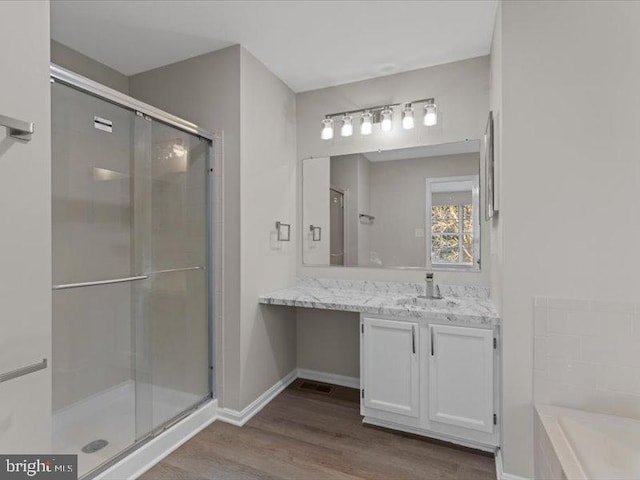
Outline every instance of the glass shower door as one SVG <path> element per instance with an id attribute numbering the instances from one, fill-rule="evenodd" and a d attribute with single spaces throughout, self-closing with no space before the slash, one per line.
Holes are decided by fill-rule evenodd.
<path id="1" fill-rule="evenodd" d="M 154 431 L 209 396 L 209 346 L 207 246 L 207 194 L 209 142 L 155 120 L 138 117 L 136 129 L 148 136 L 148 141 L 140 142 L 136 150 L 137 190 L 135 194 L 137 218 L 135 226 L 137 244 L 135 256 L 142 271 L 148 272 L 150 279 L 137 285 L 140 313 L 135 316 L 137 437 Z"/>
<path id="2" fill-rule="evenodd" d="M 52 88 L 52 171 L 53 299 L 53 443 L 56 452 L 78 454 L 79 473 L 84 474 L 130 446 L 135 440 L 135 395 L 132 366 L 131 307 L 133 303 L 132 286 L 136 281 L 125 281 L 140 274 L 132 265 L 131 221 L 133 216 L 131 187 L 134 113 L 130 111 L 62 84 L 54 83 Z"/>
<path id="3" fill-rule="evenodd" d="M 53 384 L 54 452 L 77 454 L 80 476 L 94 471 L 157 432 L 170 421 L 178 418 L 210 396 L 210 348 L 208 244 L 208 169 L 211 146 L 208 141 L 62 83 L 52 83 L 53 307 Z"/>

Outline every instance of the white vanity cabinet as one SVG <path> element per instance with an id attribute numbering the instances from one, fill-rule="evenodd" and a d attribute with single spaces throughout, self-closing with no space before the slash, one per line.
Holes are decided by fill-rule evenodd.
<path id="1" fill-rule="evenodd" d="M 454 442 L 491 451 L 498 444 L 496 395 L 497 345 L 496 332 L 490 328 L 419 323 L 403 319 L 383 318 L 361 315 L 361 366 L 362 392 L 361 411 L 365 422 Z"/>
<path id="2" fill-rule="evenodd" d="M 374 318 L 365 318 L 361 326 L 362 352 L 364 366 L 362 379 L 362 403 L 365 408 L 415 418 L 419 418 L 419 398 L 418 323 Z"/>
<path id="3" fill-rule="evenodd" d="M 427 361 L 428 367 L 428 417 L 430 422 L 488 433 L 492 433 L 494 429 L 494 339 L 493 331 L 488 329 L 443 325 L 429 325 L 430 349 Z M 440 430 L 448 430 L 441 427 Z"/>

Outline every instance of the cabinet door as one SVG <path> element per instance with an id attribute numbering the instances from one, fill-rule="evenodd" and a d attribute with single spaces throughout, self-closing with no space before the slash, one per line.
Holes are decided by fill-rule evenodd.
<path id="1" fill-rule="evenodd" d="M 418 418 L 419 410 L 419 392 L 418 331 L 417 324 L 408 322 L 370 318 L 363 318 L 363 369 L 364 407 Z"/>
<path id="2" fill-rule="evenodd" d="M 437 325 L 430 325 L 429 379 L 429 419 L 432 421 L 490 433 L 493 429 L 494 400 L 493 395 L 494 372 L 493 359 L 493 331 L 484 329 Z"/>

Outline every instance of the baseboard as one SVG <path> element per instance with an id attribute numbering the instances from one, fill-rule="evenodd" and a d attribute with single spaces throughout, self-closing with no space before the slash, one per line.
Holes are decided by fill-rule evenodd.
<path id="1" fill-rule="evenodd" d="M 93 480 L 119 480 L 126 479 L 133 480 L 137 478 L 202 430 L 211 424 L 217 417 L 217 400 L 213 400 L 204 404 L 192 413 L 163 432 L 108 469 L 96 476 Z"/>
<path id="2" fill-rule="evenodd" d="M 242 426 L 247 422 L 296 379 L 301 378 L 354 388 L 360 388 L 360 382 L 359 378 L 343 376 L 334 374 L 304 369 L 294 369 L 282 379 L 277 382 L 249 405 L 241 411 L 225 408 L 218 408 L 218 420 L 238 426 Z"/>
<path id="3" fill-rule="evenodd" d="M 388 429 L 410 433 L 427 438 L 431 438 L 452 444 L 454 444 L 473 449 L 490 453 L 494 453 L 497 447 L 463 440 L 456 437 L 445 435 L 430 431 L 427 434 L 423 429 L 399 424 L 385 420 L 364 416 L 362 422 L 363 424 L 381 427 Z"/>
<path id="4" fill-rule="evenodd" d="M 305 369 L 297 369 L 297 376 L 304 379 L 317 381 L 351 388 L 360 389 L 360 379 L 356 377 L 350 377 L 329 373 Z"/>
<path id="5" fill-rule="evenodd" d="M 530 480 L 526 477 L 523 477 L 507 473 L 504 472 L 503 468 L 502 455 L 501 450 L 499 447 L 495 456 L 496 474 L 497 480 Z"/>
<path id="6" fill-rule="evenodd" d="M 219 420 L 228 423 L 238 426 L 242 426 L 247 422 L 288 386 L 297 378 L 297 369 L 294 369 L 271 387 L 250 404 L 241 411 L 225 408 L 218 408 L 217 416 Z"/>

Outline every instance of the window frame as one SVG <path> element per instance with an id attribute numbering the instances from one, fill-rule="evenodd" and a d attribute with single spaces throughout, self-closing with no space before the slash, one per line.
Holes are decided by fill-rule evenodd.
<path id="1" fill-rule="evenodd" d="M 436 270 L 471 271 L 479 271 L 481 266 L 480 251 L 480 246 L 481 234 L 480 230 L 479 179 L 479 175 L 462 175 L 453 177 L 435 177 L 426 179 L 426 200 L 425 223 L 427 228 L 425 228 L 426 246 L 426 268 Z M 438 188 L 433 185 L 443 183 L 452 183 L 454 182 L 471 182 L 472 186 L 471 192 L 472 196 L 473 255 L 472 262 L 458 262 L 454 263 L 444 262 L 433 262 L 432 253 L 433 238 L 432 223 L 431 217 L 432 213 L 432 199 L 433 193 L 438 193 Z M 457 233 L 438 233 L 437 236 L 457 236 L 459 241 L 459 249 L 462 249 L 462 241 L 465 234 L 463 230 L 463 213 L 462 204 L 459 204 L 458 217 L 459 228 Z M 462 251 L 459 257 L 462 260 Z"/>

